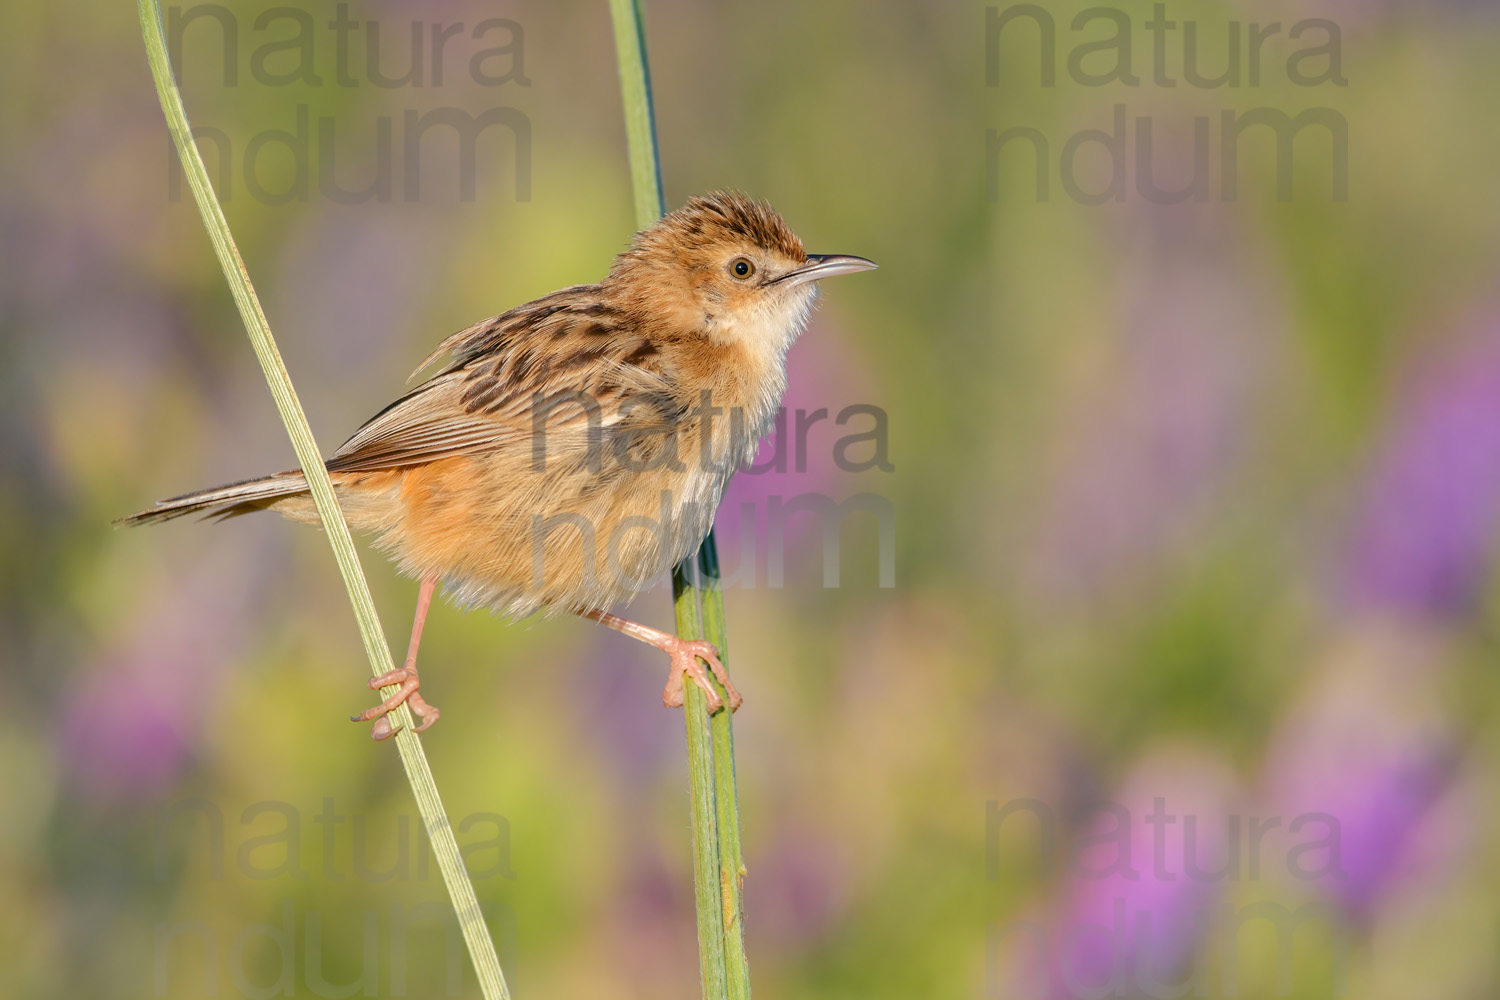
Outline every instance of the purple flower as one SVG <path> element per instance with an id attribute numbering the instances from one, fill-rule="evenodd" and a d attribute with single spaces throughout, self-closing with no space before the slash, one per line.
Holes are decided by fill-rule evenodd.
<path id="1" fill-rule="evenodd" d="M 1191 218 L 1170 216 L 1138 222 L 1140 251 L 1122 264 L 1120 301 L 1107 314 L 1121 317 L 1115 327 L 1100 327 L 1089 334 L 1092 343 L 1075 345 L 1094 361 L 1063 389 L 1061 431 L 1049 454 L 1036 459 L 1047 487 L 1027 569 L 1044 605 L 1121 589 L 1140 590 L 1141 578 L 1188 545 L 1226 495 L 1225 488 L 1242 456 L 1278 324 L 1264 281 L 1239 256 L 1225 235 L 1209 227 L 1200 232 Z"/>
<path id="2" fill-rule="evenodd" d="M 1464 616 L 1472 607 L 1488 574 L 1500 509 L 1500 316 L 1490 314 L 1473 335 L 1428 366 L 1397 400 L 1387 436 L 1376 458 L 1355 523 L 1343 573 L 1347 595 L 1359 607 L 1418 613 L 1438 618 Z"/>
<path id="3" fill-rule="evenodd" d="M 796 819 L 780 826 L 773 842 L 758 849 L 754 863 L 755 875 L 745 883 L 746 909 L 755 916 L 748 926 L 753 938 L 752 947 L 763 946 L 783 953 L 803 949 L 834 924 L 844 912 L 850 897 L 849 861 L 834 838 Z"/>
<path id="4" fill-rule="evenodd" d="M 1235 842 L 1245 836 L 1237 820 L 1231 820 L 1236 783 L 1226 768 L 1197 752 L 1160 755 L 1139 766 L 1109 802 L 1099 808 L 1071 849 L 1055 914 L 1039 925 L 1014 925 L 1002 931 L 1014 949 L 1015 995 L 1062 1000 L 1075 997 L 1129 994 L 1132 989 L 1157 994 L 1193 975 L 1192 958 L 1202 941 L 1225 882 L 1241 877 L 1242 853 Z"/>
<path id="5" fill-rule="evenodd" d="M 1441 649 L 1414 630 L 1375 624 L 1353 635 L 1323 667 L 1302 703 L 1285 720 L 1268 757 L 1266 773 L 1271 812 L 1285 820 L 1297 853 L 1287 855 L 1288 873 L 1358 916 L 1367 912 L 1402 869 L 1424 817 L 1448 783 L 1455 749 L 1453 733 L 1438 699 L 1434 674 L 1441 672 Z M 1300 821 L 1304 831 L 1292 829 Z"/>
<path id="6" fill-rule="evenodd" d="M 61 711 L 60 748 L 75 782 L 91 798 L 110 799 L 137 794 L 156 794 L 168 786 L 189 764 L 200 735 L 203 715 L 218 689 L 226 664 L 237 657 L 249 616 L 247 592 L 258 561 L 249 546 L 230 544 L 239 560 L 236 572 L 225 573 L 226 551 L 222 546 L 168 586 L 150 589 L 129 633 L 117 640 L 114 650 L 95 661 L 67 692 Z"/>
<path id="7" fill-rule="evenodd" d="M 852 418 L 843 428 L 834 423 L 842 410 L 851 404 L 874 402 L 862 387 L 870 383 L 849 365 L 854 352 L 828 323 L 815 321 L 814 327 L 801 337 L 788 354 L 788 387 L 782 403 L 784 415 L 762 441 L 755 463 L 732 478 L 717 514 L 715 525 L 725 585 L 764 586 L 768 564 L 769 510 L 774 503 L 784 505 L 803 494 L 825 495 L 836 502 L 845 499 L 840 491 L 849 476 L 836 467 L 834 448 L 840 437 L 870 430 L 870 418 Z M 783 544 L 787 579 L 802 578 L 799 555 L 807 555 L 806 566 L 820 567 L 821 543 L 815 536 L 817 517 L 797 513 L 786 517 Z M 826 411 L 824 419 L 811 420 L 818 410 Z M 863 452 L 856 455 L 850 456 L 861 462 L 867 457 Z M 798 433 L 799 413 L 804 430 Z"/>

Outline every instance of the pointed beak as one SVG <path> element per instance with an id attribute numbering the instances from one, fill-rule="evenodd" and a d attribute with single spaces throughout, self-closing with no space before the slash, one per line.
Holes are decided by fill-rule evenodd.
<path id="1" fill-rule="evenodd" d="M 852 273 L 877 268 L 877 264 L 865 258 L 847 255 L 831 255 L 809 254 L 805 264 L 775 279 L 772 283 L 785 283 L 789 285 L 795 285 L 831 276 Z"/>

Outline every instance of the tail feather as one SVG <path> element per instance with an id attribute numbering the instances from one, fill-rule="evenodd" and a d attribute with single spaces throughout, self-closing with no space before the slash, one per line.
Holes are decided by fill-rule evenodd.
<path id="1" fill-rule="evenodd" d="M 301 471 L 290 471 L 224 485 L 158 501 L 154 507 L 119 519 L 113 523 L 117 526 L 136 526 L 164 521 L 190 514 L 204 512 L 206 517 L 225 518 L 264 509 L 275 501 L 307 492 L 307 483 Z"/>

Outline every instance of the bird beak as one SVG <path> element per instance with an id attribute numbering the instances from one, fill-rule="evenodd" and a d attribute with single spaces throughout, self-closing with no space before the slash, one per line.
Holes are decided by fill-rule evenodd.
<path id="1" fill-rule="evenodd" d="M 795 285 L 836 275 L 853 273 L 876 268 L 877 264 L 865 258 L 847 255 L 831 255 L 809 254 L 805 264 L 775 279 L 772 283 L 785 283 L 789 285 Z"/>

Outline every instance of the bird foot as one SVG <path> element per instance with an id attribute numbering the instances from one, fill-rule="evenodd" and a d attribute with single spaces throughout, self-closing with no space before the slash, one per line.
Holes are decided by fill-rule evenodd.
<path id="1" fill-rule="evenodd" d="M 414 732 L 422 732 L 431 727 L 441 716 L 440 710 L 426 702 L 419 693 L 419 680 L 415 666 L 407 666 L 390 671 L 370 679 L 368 686 L 373 690 L 392 685 L 398 685 L 398 690 L 379 704 L 351 717 L 351 721 L 360 722 L 375 720 L 371 735 L 377 741 L 385 740 L 394 735 L 398 729 L 391 724 L 388 713 L 404 702 L 410 711 L 421 720 L 421 724 L 415 727 Z"/>
<path id="2" fill-rule="evenodd" d="M 714 676 L 725 689 L 731 711 L 738 710 L 743 699 L 732 684 L 713 644 L 705 641 L 684 640 L 673 636 L 671 642 L 661 646 L 671 659 L 669 679 L 663 693 L 663 703 L 670 708 L 681 707 L 684 702 L 684 676 L 691 679 L 704 691 L 710 715 L 723 707 L 723 700 L 702 665 L 697 662 L 700 658 L 707 663 Z"/>

